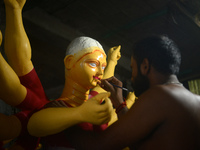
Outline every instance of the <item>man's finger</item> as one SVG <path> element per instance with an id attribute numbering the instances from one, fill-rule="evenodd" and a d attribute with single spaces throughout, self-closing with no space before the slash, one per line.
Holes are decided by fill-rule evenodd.
<path id="1" fill-rule="evenodd" d="M 103 87 L 102 88 L 106 89 L 104 90 L 109 90 L 110 91 L 113 87 L 113 85 L 108 82 L 110 81 L 105 80 L 103 82 L 102 80 Z M 111 83 L 112 83 L 112 82 L 111 81 Z"/>
<path id="2" fill-rule="evenodd" d="M 111 82 L 112 81 L 114 76 L 111 77 L 106 79 L 102 79 L 101 82 L 107 80 L 105 81 Z"/>

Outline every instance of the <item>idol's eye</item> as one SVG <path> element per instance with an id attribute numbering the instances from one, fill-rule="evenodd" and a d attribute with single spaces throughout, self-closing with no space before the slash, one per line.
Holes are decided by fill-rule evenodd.
<path id="1" fill-rule="evenodd" d="M 96 63 L 92 62 L 88 64 L 92 67 L 96 67 L 98 65 Z"/>

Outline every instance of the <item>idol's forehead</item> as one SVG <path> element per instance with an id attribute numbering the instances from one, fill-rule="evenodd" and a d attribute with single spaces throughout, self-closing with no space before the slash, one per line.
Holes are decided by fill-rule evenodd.
<path id="1" fill-rule="evenodd" d="M 86 48 L 74 54 L 74 57 L 77 59 L 79 59 L 87 55 L 87 54 L 91 54 L 97 51 L 101 52 L 104 58 L 105 57 L 106 59 L 106 55 L 104 51 L 104 50 L 98 47 L 88 47 L 90 48 Z"/>

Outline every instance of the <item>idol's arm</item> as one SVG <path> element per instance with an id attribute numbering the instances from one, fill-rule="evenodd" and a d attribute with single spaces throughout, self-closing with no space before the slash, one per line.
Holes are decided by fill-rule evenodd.
<path id="1" fill-rule="evenodd" d="M 115 68 L 117 64 L 117 63 L 121 56 L 120 51 L 121 47 L 120 45 L 115 47 L 110 48 L 109 52 L 108 53 L 108 57 L 107 62 L 108 64 L 105 70 L 103 78 L 105 78 L 103 79 L 109 78 L 113 76 L 114 76 Z"/>
<path id="2" fill-rule="evenodd" d="M 33 65 L 31 61 L 31 47 L 23 25 L 22 18 L 22 9 L 26 1 L 27 0 L 4 0 L 5 4 L 6 12 L 6 21 L 5 40 L 5 52 L 7 56 L 9 63 L 18 76 L 22 76 L 28 73 L 33 69 Z"/>
<path id="3" fill-rule="evenodd" d="M 26 91 L 25 87 L 23 87 L 20 83 L 18 76 L 16 74 L 8 64 L 3 57 L 1 53 L 0 54 L 0 89 L 0 99 L 4 100 L 7 104 L 14 106 L 15 106 L 22 102 L 26 95 Z M 0 47 L 1 45 L 2 39 L 2 35 L 0 30 Z M 19 94 L 20 93 L 22 94 Z"/>
<path id="4" fill-rule="evenodd" d="M 0 114 L 0 141 L 8 140 L 16 138 L 18 136 L 19 136 L 21 129 L 21 123 L 17 117 L 13 115 L 11 116 L 7 116 L 3 114 Z"/>
<path id="5" fill-rule="evenodd" d="M 20 101 L 24 99 L 25 95 L 19 95 L 19 93 L 26 93 L 26 89 L 21 85 L 19 80 L 17 76 L 10 66 L 7 63 L 3 57 L 1 53 L 0 54 L 0 90 L 0 99 L 4 100 L 7 104 L 13 105 L 13 106 L 18 104 Z M 15 116 L 14 115 L 10 116 L 4 115 L 5 114 L 0 114 L 0 141 L 9 140 L 17 137 L 20 135 L 21 127 L 21 123 L 19 119 Z M 0 45 L 1 47 L 2 38 L 2 34 L 0 30 Z"/>
<path id="6" fill-rule="evenodd" d="M 129 92 L 129 93 L 126 98 L 126 103 L 129 110 L 135 102 L 136 98 L 135 94 L 133 93 L 135 92 Z"/>
<path id="7" fill-rule="evenodd" d="M 109 121 L 111 117 L 112 107 L 111 101 L 107 98 L 110 94 L 111 93 L 101 93 L 97 95 L 90 99 L 79 107 L 71 108 L 62 107 L 52 108 L 47 108 L 33 114 L 29 121 L 28 126 L 28 130 L 31 135 L 39 137 L 55 134 L 64 130 L 72 126 L 83 122 L 87 122 L 98 125 L 103 124 Z M 104 104 L 100 104 L 101 99 L 105 99 L 105 103 Z"/>
<path id="8" fill-rule="evenodd" d="M 12 69 L 7 63 L 3 57 L 1 53 L 0 54 L 0 84 L 0 99 L 4 100 L 7 104 L 14 106 L 18 105 L 19 104 L 25 99 L 26 93 L 26 88 L 22 85 L 21 85 L 18 77 Z"/>

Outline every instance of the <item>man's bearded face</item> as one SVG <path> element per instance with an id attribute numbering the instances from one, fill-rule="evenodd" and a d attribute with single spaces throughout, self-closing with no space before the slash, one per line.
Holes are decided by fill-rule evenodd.
<path id="1" fill-rule="evenodd" d="M 149 88 L 149 81 L 147 77 L 141 74 L 140 70 L 137 71 L 139 71 L 137 75 L 133 81 L 132 80 L 132 85 L 134 92 L 136 96 L 137 97 L 138 97 Z"/>
<path id="2" fill-rule="evenodd" d="M 132 84 L 132 85 L 134 92 L 136 96 L 137 97 L 138 97 L 149 88 L 150 84 L 149 86 L 149 79 L 141 73 L 140 68 L 139 69 L 136 61 L 132 56 L 131 60 L 132 76 L 132 80 L 131 78 Z"/>

